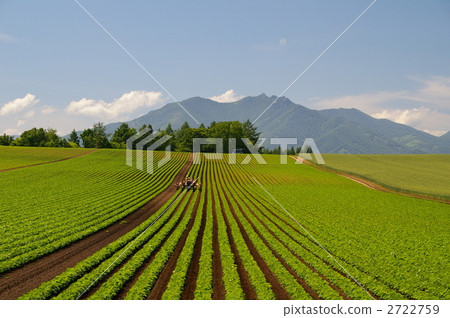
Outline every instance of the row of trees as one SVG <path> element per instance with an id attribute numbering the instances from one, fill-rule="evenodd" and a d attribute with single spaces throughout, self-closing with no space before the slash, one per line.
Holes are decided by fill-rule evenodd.
<path id="1" fill-rule="evenodd" d="M 32 128 L 32 129 L 25 131 L 21 134 L 19 138 L 14 139 L 14 137 L 5 134 L 2 136 L 0 136 L 0 145 L 7 146 L 18 146 L 41 147 L 76 147 L 78 146 L 58 136 L 55 129 Z"/>
<path id="2" fill-rule="evenodd" d="M 138 132 L 145 129 L 149 130 L 134 142 L 137 143 L 154 131 L 151 125 L 144 125 L 138 131 L 134 128 L 129 127 L 128 123 L 122 123 L 115 131 L 112 136 L 106 133 L 106 128 L 103 123 L 95 123 L 92 128 L 86 129 L 79 134 L 74 129 L 67 140 L 56 135 L 56 130 L 52 129 L 34 128 L 30 130 L 23 132 L 19 138 L 15 139 L 11 136 L 6 135 L 0 136 L 0 145 L 48 147 L 72 147 L 99 148 L 126 148 L 126 141 Z M 196 128 L 191 128 L 186 121 L 179 130 L 173 130 L 170 122 L 164 130 L 158 130 L 158 135 L 156 139 L 166 136 L 171 137 L 157 149 L 164 149 L 170 144 L 172 151 L 193 151 L 193 138 L 222 138 L 224 152 L 228 151 L 229 147 L 228 143 L 230 138 L 236 138 L 236 148 L 241 150 L 246 153 L 248 149 L 240 138 L 248 138 L 253 144 L 257 142 L 260 134 L 249 120 L 243 123 L 236 121 L 230 121 L 226 122 L 213 122 L 207 127 L 203 124 Z M 215 145 L 203 145 L 202 151 L 209 152 L 215 152 Z"/>

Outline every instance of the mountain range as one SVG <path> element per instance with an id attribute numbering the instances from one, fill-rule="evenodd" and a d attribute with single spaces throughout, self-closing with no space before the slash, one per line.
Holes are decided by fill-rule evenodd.
<path id="1" fill-rule="evenodd" d="M 254 121 L 272 102 L 277 101 L 254 123 L 261 133 L 261 137 L 271 138 L 278 137 L 290 137 L 297 138 L 300 147 L 305 138 L 313 138 L 322 153 L 379 154 L 395 154 L 450 153 L 450 131 L 439 138 L 406 125 L 396 123 L 386 119 L 376 119 L 357 109 L 336 109 L 314 110 L 295 103 L 284 97 L 269 96 L 262 94 L 254 97 L 246 97 L 238 101 L 229 103 L 220 103 L 212 100 L 199 97 L 190 98 L 180 102 L 184 108 L 199 122 L 207 126 L 213 121 L 228 121 L 237 120 L 242 122 L 247 120 Z M 170 122 L 173 129 L 178 129 L 186 120 L 192 128 L 199 125 L 176 103 L 170 103 L 156 110 L 153 110 L 142 116 L 127 122 L 131 127 L 138 128 L 150 123 L 154 129 L 164 129 Z M 106 124 L 107 133 L 112 133 L 121 123 Z M 270 144 L 263 145 L 270 148 Z"/>

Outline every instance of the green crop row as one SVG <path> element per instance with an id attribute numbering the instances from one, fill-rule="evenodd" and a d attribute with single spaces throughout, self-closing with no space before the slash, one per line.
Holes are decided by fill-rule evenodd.
<path id="1" fill-rule="evenodd" d="M 44 166 L 34 167 L 34 173 L 30 177 L 24 169 L 8 172 L 1 186 L 18 195 L 24 192 L 22 188 L 12 187 L 14 178 L 23 177 L 29 186 L 39 183 L 44 183 L 35 191 L 22 194 L 29 197 L 32 202 L 22 215 L 13 209 L 23 210 L 24 206 L 20 206 L 8 196 L 0 198 L 0 203 L 4 202 L 0 214 L 5 221 L 2 225 L 5 234 L 2 238 L 0 250 L 0 272 L 10 270 L 67 245 L 101 229 L 121 219 L 135 210 L 160 192 L 172 182 L 174 176 L 186 161 L 187 154 L 176 155 L 174 159 L 151 176 L 143 172 L 129 168 L 120 159 L 124 152 L 103 150 L 79 158 Z M 72 195 L 64 196 L 55 201 L 55 195 L 60 193 L 60 189 L 65 189 L 68 184 L 71 191 L 80 193 L 81 200 L 75 200 Z M 47 183 L 46 179 L 56 174 L 60 176 Z M 80 182 L 78 190 L 73 186 L 73 182 Z M 105 175 L 97 174 L 96 170 L 104 171 Z M 123 173 L 113 173 L 116 169 Z M 117 179 L 112 178 L 111 174 L 115 175 Z M 110 168 L 107 163 L 111 164 Z"/>
<path id="2" fill-rule="evenodd" d="M 126 296 L 125 299 L 145 299 L 150 295 L 151 290 L 168 261 L 172 255 L 181 237 L 187 228 L 189 223 L 190 218 L 193 212 L 193 208 L 198 192 L 190 198 L 189 204 L 187 207 L 186 214 L 176 229 L 163 245 L 158 253 L 153 260 L 139 277 L 135 284 L 131 287 Z"/>
<path id="3" fill-rule="evenodd" d="M 206 208 L 206 220 L 201 249 L 201 255 L 199 261 L 199 266 L 198 275 L 196 283 L 196 288 L 194 294 L 194 299 L 201 300 L 208 300 L 212 299 L 213 286 L 212 271 L 213 262 L 212 264 L 213 252 L 213 220 L 212 197 L 212 193 L 211 189 L 207 188 L 202 191 L 207 203 Z M 209 169 L 204 172 L 207 175 L 202 179 L 207 182 L 206 188 L 211 183 L 209 174 L 210 170 Z"/>
<path id="4" fill-rule="evenodd" d="M 37 288 L 22 296 L 21 299 L 48 299 L 59 294 L 66 289 L 72 284 L 75 292 L 70 295 L 74 298 L 78 297 L 95 279 L 106 274 L 105 269 L 112 266 L 111 270 L 120 265 L 126 257 L 134 253 L 160 230 L 162 226 L 170 227 L 170 225 L 166 225 L 168 219 L 172 216 L 175 223 L 181 214 L 174 215 L 175 205 L 169 210 L 156 222 L 155 221 L 161 212 L 168 208 L 170 202 L 167 202 L 160 210 L 136 228 L 86 259 L 80 262 L 74 267 L 67 270 L 53 279 L 44 283 Z M 84 279 L 84 283 L 79 281 Z M 148 226 L 155 222 L 151 227 Z"/>
<path id="5" fill-rule="evenodd" d="M 267 281 L 264 274 L 251 254 L 239 229 L 235 221 L 227 216 L 229 222 L 231 231 L 236 247 L 241 258 L 245 269 L 249 275 L 249 278 L 254 289 L 259 299 L 275 299 L 275 296 L 271 288 L 271 285 Z M 226 199 L 224 195 L 227 191 L 220 191 L 219 198 L 228 211 L 230 206 L 225 205 Z M 230 202 L 235 210 L 238 209 L 237 203 L 228 196 Z M 227 182 L 229 186 L 226 188 L 232 188 L 231 184 Z M 236 193 L 234 193 L 232 198 L 236 199 Z M 220 178 L 215 180 L 220 182 Z"/>
<path id="6" fill-rule="evenodd" d="M 138 269 L 142 267 L 145 262 L 150 258 L 161 245 L 172 230 L 176 227 L 180 220 L 183 211 L 187 204 L 187 200 L 183 200 L 179 205 L 174 205 L 171 209 L 177 212 L 173 215 L 172 215 L 166 225 L 158 231 L 156 235 L 142 247 L 125 263 L 123 267 L 104 283 L 89 299 L 111 299 L 116 296 L 128 281 L 134 276 Z"/>
<path id="7" fill-rule="evenodd" d="M 405 298 L 424 299 L 440 299 L 448 297 L 449 268 L 445 258 L 449 257 L 449 250 L 445 248 L 449 240 L 448 229 L 450 210 L 448 205 L 405 197 L 398 195 L 373 191 L 347 179 L 306 166 L 291 163 L 287 165 L 276 165 L 271 162 L 269 157 L 265 157 L 269 163 L 264 169 L 265 173 L 272 173 L 280 179 L 285 176 L 295 183 L 287 185 L 281 181 L 279 185 L 262 183 L 267 189 L 334 257 L 365 287 L 382 299 L 401 299 Z M 237 165 L 228 168 L 241 178 L 241 189 L 246 189 L 259 200 L 258 207 L 275 216 L 271 219 L 306 248 L 302 253 L 316 255 L 334 270 L 346 273 L 343 269 L 312 240 L 250 177 L 255 176 L 259 181 L 258 168 L 245 169 Z M 348 287 L 344 287 L 321 269 L 323 275 L 345 291 L 347 295 L 357 298 L 361 297 L 349 292 Z M 288 224 L 291 224 L 305 234 L 296 234 Z M 317 263 L 313 267 L 318 269 L 317 261 L 310 257 L 308 263 Z M 312 181 L 309 183 L 302 182 L 305 178 Z"/>

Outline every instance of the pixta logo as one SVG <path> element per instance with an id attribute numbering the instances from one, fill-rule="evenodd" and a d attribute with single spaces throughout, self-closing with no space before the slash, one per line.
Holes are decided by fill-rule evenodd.
<path id="1" fill-rule="evenodd" d="M 155 165 L 154 158 L 154 151 L 163 145 L 172 138 L 170 135 L 164 135 L 159 138 L 161 132 L 151 132 L 151 129 L 146 128 L 128 139 L 126 143 L 126 164 L 131 167 L 135 166 L 138 169 L 153 175 L 155 167 L 160 168 L 171 160 L 171 146 L 168 144 L 163 152 L 163 157 Z M 238 161 L 237 152 L 244 152 L 236 147 L 236 139 L 231 137 L 228 141 L 227 157 L 229 164 L 249 164 L 253 156 L 258 164 L 267 164 L 259 150 L 268 138 L 261 138 L 254 144 L 247 138 L 241 139 L 247 149 L 246 156 L 240 156 Z M 215 145 L 215 153 L 203 153 L 204 157 L 208 159 L 218 159 L 222 160 L 224 157 L 224 138 L 193 138 L 193 164 L 201 164 L 201 151 L 202 145 Z M 326 164 L 317 146 L 312 138 L 306 138 L 296 158 L 292 156 L 296 160 L 295 164 L 302 164 L 304 160 L 312 160 L 314 154 L 317 164 Z M 288 147 L 297 146 L 297 138 L 270 138 L 270 145 L 279 145 L 280 149 L 280 164 L 287 164 Z M 146 160 L 144 160 L 144 152 L 146 155 Z M 133 157 L 136 158 L 134 163 Z M 146 164 L 144 168 L 144 161 Z"/>
<path id="2" fill-rule="evenodd" d="M 135 146 L 136 161 L 135 164 L 136 168 L 142 171 L 145 171 L 150 174 L 153 174 L 154 170 L 154 154 L 153 150 L 155 150 L 171 138 L 169 135 L 165 135 L 160 138 L 156 138 L 161 134 L 159 131 L 155 132 L 151 132 L 151 129 L 146 128 L 126 140 L 126 165 L 133 167 L 133 146 Z M 165 149 L 163 158 L 159 161 L 156 168 L 160 168 L 171 160 L 171 148 L 169 144 Z M 144 149 L 146 154 L 146 167 L 144 167 Z"/>
<path id="3" fill-rule="evenodd" d="M 193 138 L 193 153 L 194 157 L 193 162 L 195 164 L 201 164 L 201 145 L 215 145 L 215 155 L 207 154 L 206 159 L 223 159 L 223 155 L 224 151 L 222 138 Z M 326 164 L 317 146 L 312 138 L 306 138 L 296 159 L 296 164 L 302 164 L 304 160 L 312 160 L 312 154 L 314 155 L 317 163 L 320 164 Z M 251 160 L 251 156 L 254 157 L 258 164 L 267 164 L 259 152 L 259 148 L 268 138 L 261 138 L 254 144 L 247 138 L 242 138 L 242 140 L 249 152 L 239 164 L 248 164 Z M 270 138 L 270 145 L 280 145 L 280 164 L 287 164 L 287 160 L 288 146 L 297 146 L 297 138 Z M 229 148 L 228 151 L 228 162 L 231 164 L 237 164 L 237 158 L 236 139 L 231 137 L 228 141 Z"/>

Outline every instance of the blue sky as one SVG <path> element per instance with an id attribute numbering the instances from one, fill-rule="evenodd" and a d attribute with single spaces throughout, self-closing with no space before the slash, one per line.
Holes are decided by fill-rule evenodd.
<path id="1" fill-rule="evenodd" d="M 195 96 L 225 101 L 262 94 L 279 95 L 337 37 L 372 1 L 146 1 L 130 1 L 78 0 L 178 101 Z M 110 122 L 132 119 L 173 100 L 73 1 L 0 1 L 0 133 L 18 134 L 35 126 L 56 128 L 61 134 L 91 126 L 94 121 Z M 378 0 L 284 95 L 295 102 L 314 109 L 345 107 L 354 107 L 378 118 L 387 118 L 438 135 L 450 130 L 450 1 Z"/>

